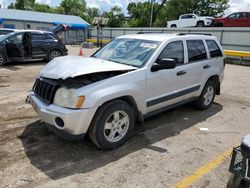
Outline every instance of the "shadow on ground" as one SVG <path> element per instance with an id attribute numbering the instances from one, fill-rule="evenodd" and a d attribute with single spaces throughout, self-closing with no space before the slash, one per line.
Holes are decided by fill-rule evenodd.
<path id="1" fill-rule="evenodd" d="M 45 125 L 39 121 L 34 122 L 27 126 L 20 137 L 26 153 L 32 165 L 33 165 L 52 179 L 58 179 L 79 173 L 83 173 L 102 167 L 127 155 L 143 148 L 151 149 L 161 153 L 167 151 L 167 148 L 161 148 L 151 145 L 164 139 L 178 135 L 183 131 L 212 116 L 222 110 L 222 105 L 214 103 L 211 108 L 205 111 L 197 111 L 188 105 L 163 113 L 145 121 L 143 125 L 136 126 L 134 134 L 126 144 L 116 150 L 108 151 L 99 150 L 87 137 L 83 141 L 75 142 L 69 142 L 61 139 L 46 129 Z"/>
<path id="2" fill-rule="evenodd" d="M 47 62 L 40 60 L 38 60 L 36 61 L 19 62 L 9 62 L 4 66 L 0 67 L 2 69 L 7 69 L 11 71 L 17 71 L 21 69 L 21 68 L 17 66 L 35 66 L 44 65 L 49 62 Z"/>

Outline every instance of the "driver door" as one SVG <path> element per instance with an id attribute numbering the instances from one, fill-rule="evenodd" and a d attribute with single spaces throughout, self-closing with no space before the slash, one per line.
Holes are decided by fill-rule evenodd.
<path id="1" fill-rule="evenodd" d="M 173 69 L 160 70 L 156 72 L 152 72 L 151 70 L 148 70 L 147 75 L 147 92 L 145 93 L 146 97 L 146 113 L 147 113 L 175 104 L 184 100 L 185 91 L 188 91 L 189 84 L 188 80 L 188 76 L 186 73 L 184 61 L 184 46 L 183 41 L 175 41 L 169 43 L 162 52 L 158 58 L 159 59 L 165 58 L 168 59 L 175 59 L 177 62 L 177 66 Z"/>
<path id="2" fill-rule="evenodd" d="M 12 59 L 22 59 L 23 57 L 23 33 L 18 33 L 18 34 L 10 36 L 6 41 L 6 50 L 9 58 Z"/>

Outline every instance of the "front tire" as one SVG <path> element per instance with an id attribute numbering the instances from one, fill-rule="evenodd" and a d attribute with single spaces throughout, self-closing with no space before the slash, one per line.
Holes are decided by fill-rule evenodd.
<path id="1" fill-rule="evenodd" d="M 197 109 L 201 110 L 205 110 L 209 108 L 212 104 L 213 103 L 216 92 L 216 84 L 212 81 L 210 80 L 209 79 L 204 87 L 202 92 L 198 100 L 196 102 L 195 100 L 195 105 Z"/>
<path id="2" fill-rule="evenodd" d="M 135 117 L 133 108 L 129 104 L 124 101 L 120 100 L 115 100 L 105 104 L 99 108 L 90 126 L 89 131 L 89 136 L 93 143 L 102 149 L 106 149 L 108 150 L 117 148 L 125 143 L 128 139 L 132 132 L 134 127 Z"/>
<path id="3" fill-rule="evenodd" d="M 4 55 L 0 53 L 0 66 L 4 66 L 6 63 L 6 59 Z"/>

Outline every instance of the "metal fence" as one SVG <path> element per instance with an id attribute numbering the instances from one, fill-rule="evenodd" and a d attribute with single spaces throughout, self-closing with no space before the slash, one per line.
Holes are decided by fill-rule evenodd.
<path id="1" fill-rule="evenodd" d="M 174 29 L 166 28 L 103 28 L 103 34 L 102 32 L 103 39 L 107 39 L 111 40 L 116 37 L 123 35 L 134 34 L 140 32 L 155 32 L 160 33 L 158 32 L 167 33 L 177 33 L 188 32 L 209 33 L 217 37 L 220 42 L 224 48 L 225 49 L 229 50 L 250 51 L 250 28 L 207 28 L 203 27 L 205 28 L 172 28 Z M 89 38 L 94 39 L 96 39 L 97 35 L 97 31 L 95 28 L 91 28 L 89 32 Z"/>

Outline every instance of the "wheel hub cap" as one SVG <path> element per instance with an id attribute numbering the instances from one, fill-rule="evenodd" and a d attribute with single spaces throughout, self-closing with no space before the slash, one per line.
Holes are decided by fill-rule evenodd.
<path id="1" fill-rule="evenodd" d="M 129 126 L 129 117 L 127 113 L 123 111 L 116 111 L 112 113 L 107 119 L 104 126 L 104 135 L 106 139 L 110 142 L 116 142 L 122 139 L 126 134 L 128 130 Z"/>
<path id="2" fill-rule="evenodd" d="M 205 100 L 204 99 L 204 103 L 207 107 L 212 101 L 214 96 L 214 88 L 211 86 L 210 85 L 207 89 L 206 93 L 205 93 L 204 98 Z"/>

